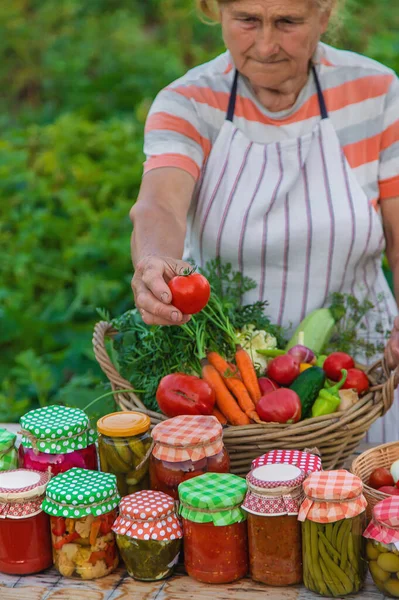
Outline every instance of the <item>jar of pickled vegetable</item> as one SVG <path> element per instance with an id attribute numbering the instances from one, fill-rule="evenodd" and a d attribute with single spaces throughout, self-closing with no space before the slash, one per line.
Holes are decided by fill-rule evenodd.
<path id="1" fill-rule="evenodd" d="M 0 428 L 0 471 L 11 470 L 15 470 L 18 466 L 18 456 L 16 451 L 15 446 L 16 435 L 3 428 Z"/>
<path id="2" fill-rule="evenodd" d="M 383 500 L 376 505 L 373 510 L 373 519 L 365 531 L 363 536 L 367 539 L 366 548 L 366 554 L 371 575 L 378 589 L 386 596 L 395 598 L 399 598 L 399 496 L 392 496 Z"/>
<path id="3" fill-rule="evenodd" d="M 154 446 L 150 460 L 150 484 L 152 489 L 165 492 L 178 500 L 178 484 L 207 472 L 228 473 L 230 469 L 230 460 L 223 443 L 223 433 L 222 426 L 214 416 L 192 416 L 185 415 L 172 418 L 155 426 L 152 432 Z"/>
<path id="4" fill-rule="evenodd" d="M 117 488 L 115 475 L 88 470 L 73 468 L 67 472 L 58 475 L 52 479 L 48 486 L 42 508 L 50 515 L 52 543 L 55 567 L 65 577 L 76 577 L 88 580 L 102 577 L 114 571 L 118 565 L 119 561 L 115 537 L 112 527 L 117 515 L 116 510 L 120 499 Z"/>
<path id="5" fill-rule="evenodd" d="M 322 470 L 322 464 L 321 457 L 310 450 L 301 451 L 297 450 L 283 450 L 279 449 L 270 451 L 257 458 L 252 461 L 251 470 L 267 464 L 288 464 L 296 466 L 307 476 L 314 472 Z"/>
<path id="6" fill-rule="evenodd" d="M 157 581 L 168 577 L 173 574 L 174 568 L 178 561 L 183 533 L 180 522 L 175 512 L 175 504 L 173 499 L 168 495 L 158 491 L 140 491 L 122 499 L 119 509 L 119 516 L 112 529 L 117 535 L 117 544 L 129 575 L 140 581 Z"/>
<path id="7" fill-rule="evenodd" d="M 248 491 L 242 508 L 248 513 L 248 534 L 250 569 L 250 575 L 253 580 L 273 586 L 286 586 L 300 583 L 302 579 L 302 560 L 301 525 L 298 521 L 297 517 L 302 498 L 302 484 L 305 477 L 302 471 L 296 466 L 287 464 L 269 464 L 256 468 L 247 475 Z"/>
<path id="8" fill-rule="evenodd" d="M 52 555 L 49 518 L 41 507 L 47 485 L 50 479 L 50 474 L 24 469 L 16 469 L 0 473 L 0 572 L 15 575 L 26 575 L 40 572 L 51 566 L 53 562 Z"/>
<path id="9" fill-rule="evenodd" d="M 187 573 L 198 581 L 212 584 L 233 582 L 244 577 L 248 571 L 248 548 L 246 514 L 241 507 L 247 488 L 246 481 L 236 475 L 215 473 L 207 473 L 179 484 L 180 512 L 183 519 L 184 549 L 184 562 Z"/>
<path id="10" fill-rule="evenodd" d="M 106 415 L 97 422 L 97 429 L 99 434 L 98 441 L 101 471 L 110 472 L 116 475 L 119 493 L 123 496 L 145 489 L 149 489 L 149 454 L 152 441 L 149 431 L 151 423 L 149 417 L 145 414 L 133 411 L 124 411 Z"/>
<path id="11" fill-rule="evenodd" d="M 301 506 L 298 519 L 302 522 L 304 584 L 307 588 L 324 596 L 343 596 L 357 593 L 363 585 L 367 570 L 367 564 L 364 558 L 364 540 L 362 536 L 366 520 L 365 510 L 367 503 L 362 493 L 363 487 L 361 479 L 344 470 L 315 472 L 307 478 L 303 484 L 305 499 Z"/>
<path id="12" fill-rule="evenodd" d="M 89 419 L 82 409 L 54 405 L 32 410 L 20 419 L 22 438 L 19 453 L 20 466 L 29 469 L 44 471 L 50 470 L 53 475 L 65 472 L 74 467 L 94 470 L 98 469 L 96 445 L 95 447 L 96 434 L 90 427 Z"/>

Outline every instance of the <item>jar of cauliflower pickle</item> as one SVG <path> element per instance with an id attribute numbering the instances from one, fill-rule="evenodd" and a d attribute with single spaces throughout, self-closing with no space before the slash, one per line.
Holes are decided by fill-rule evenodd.
<path id="1" fill-rule="evenodd" d="M 362 493 L 363 487 L 361 479 L 344 470 L 315 472 L 307 478 L 303 484 L 305 499 L 301 506 L 298 518 L 302 523 L 303 569 L 304 584 L 310 590 L 326 597 L 339 597 L 357 593 L 363 585 L 367 570 L 367 564 L 364 557 L 363 533 L 366 521 L 365 511 L 367 503 Z"/>
<path id="2" fill-rule="evenodd" d="M 377 588 L 386 596 L 395 598 L 399 598 L 399 496 L 393 496 L 383 500 L 376 505 L 373 510 L 373 519 L 365 531 L 363 536 L 367 539 L 366 550 L 366 554 L 371 575 Z"/>
<path id="3" fill-rule="evenodd" d="M 54 564 L 63 577 L 76 577 L 88 580 L 102 577 L 114 571 L 119 561 L 115 538 L 112 527 L 117 515 L 116 511 L 120 498 L 117 490 L 116 475 L 74 468 L 67 472 L 54 477 L 48 485 L 42 509 L 50 515 L 50 519 Z"/>
<path id="4" fill-rule="evenodd" d="M 74 467 L 86 469 L 97 470 L 96 432 L 90 427 L 89 419 L 83 410 L 64 406 L 52 405 L 30 411 L 20 419 L 22 438 L 19 450 L 19 457 L 20 467 L 41 471 L 49 470 L 54 475 L 65 472 Z"/>
<path id="5" fill-rule="evenodd" d="M 109 414 L 100 419 L 97 423 L 99 451 L 101 470 L 115 474 L 120 495 L 125 496 L 149 488 L 149 453 L 152 441 L 149 431 L 151 423 L 149 417 L 143 413 L 132 411 L 123 411 Z"/>
<path id="6" fill-rule="evenodd" d="M 171 576 L 178 561 L 183 533 L 180 522 L 175 512 L 175 504 L 173 498 L 162 492 L 149 490 L 141 491 L 123 498 L 119 508 L 119 516 L 113 526 L 113 530 L 117 535 L 117 544 L 129 575 L 140 581 L 157 581 Z"/>

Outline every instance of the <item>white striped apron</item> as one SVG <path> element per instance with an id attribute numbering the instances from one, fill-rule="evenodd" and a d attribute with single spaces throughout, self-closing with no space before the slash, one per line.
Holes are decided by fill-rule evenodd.
<path id="1" fill-rule="evenodd" d="M 375 339 L 374 329 L 376 321 L 382 321 L 385 329 L 391 329 L 393 317 L 397 312 L 396 304 L 382 271 L 381 256 L 386 246 L 381 218 L 370 203 L 348 164 L 328 115 L 315 67 L 313 69 L 320 107 L 321 119 L 311 132 L 299 138 L 265 144 L 252 142 L 233 124 L 238 75 L 236 71 L 225 121 L 213 146 L 189 212 L 185 251 L 185 258 L 191 257 L 201 267 L 208 261 L 218 257 L 257 282 L 257 288 L 243 297 L 243 303 L 268 300 L 267 314 L 273 321 L 292 331 L 309 311 L 329 305 L 332 292 L 350 293 L 361 299 L 368 296 L 377 308 L 367 322 L 370 338 Z M 386 417 L 377 421 L 368 433 L 370 441 L 381 442 L 399 439 L 399 402 L 396 402 Z"/>

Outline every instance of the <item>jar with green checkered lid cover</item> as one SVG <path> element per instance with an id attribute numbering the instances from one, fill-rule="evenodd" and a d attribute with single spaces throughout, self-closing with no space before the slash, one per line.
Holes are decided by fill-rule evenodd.
<path id="1" fill-rule="evenodd" d="M 18 466 L 18 456 L 16 451 L 15 446 L 16 435 L 3 428 L 0 428 L 0 471 L 4 471 L 16 469 Z"/>
<path id="2" fill-rule="evenodd" d="M 188 574 L 199 581 L 206 583 L 229 583 L 244 577 L 248 571 L 248 558 L 246 514 L 241 508 L 247 489 L 247 485 L 245 480 L 235 475 L 223 473 L 206 473 L 180 484 L 178 490 L 180 502 L 180 511 L 183 521 L 185 567 Z"/>
<path id="3" fill-rule="evenodd" d="M 42 507 L 44 511 L 50 515 L 53 550 L 55 566 L 64 577 L 76 576 L 85 579 L 94 579 L 109 574 L 117 567 L 119 560 L 114 533 L 112 527 L 117 515 L 116 510 L 120 500 L 115 475 L 83 469 L 72 468 L 68 472 L 60 474 L 53 478 L 48 486 Z"/>
<path id="4" fill-rule="evenodd" d="M 25 468 L 43 471 L 50 470 L 54 476 L 75 467 L 94 470 L 98 470 L 97 455 L 95 444 L 96 436 L 95 430 L 91 429 L 88 417 L 83 410 L 69 407 L 53 405 L 30 411 L 20 419 L 22 439 L 19 451 L 20 465 Z"/>

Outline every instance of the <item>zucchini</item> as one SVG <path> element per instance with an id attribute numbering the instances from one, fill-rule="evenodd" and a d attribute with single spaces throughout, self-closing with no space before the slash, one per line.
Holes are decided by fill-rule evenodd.
<path id="1" fill-rule="evenodd" d="M 312 407 L 318 396 L 321 389 L 323 389 L 326 379 L 326 374 L 320 367 L 314 366 L 307 369 L 300 374 L 291 385 L 290 389 L 296 392 L 299 396 L 302 408 L 302 412 L 301 419 L 305 419 L 311 415 Z"/>
<path id="2" fill-rule="evenodd" d="M 304 345 L 310 349 L 316 354 L 320 354 L 330 339 L 335 325 L 335 321 L 330 310 L 327 308 L 323 308 L 315 310 L 306 316 L 304 320 L 300 323 L 288 344 L 286 347 L 286 351 L 298 344 Z M 303 334 L 301 341 L 300 338 L 300 334 Z"/>

